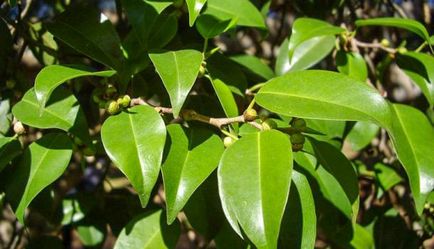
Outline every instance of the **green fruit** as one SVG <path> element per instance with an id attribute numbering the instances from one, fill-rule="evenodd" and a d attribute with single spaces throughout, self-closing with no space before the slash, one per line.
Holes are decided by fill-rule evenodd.
<path id="1" fill-rule="evenodd" d="M 250 122 L 250 121 L 254 121 L 256 119 L 258 115 L 257 116 L 257 111 L 254 109 L 247 109 L 243 114 L 245 121 Z"/>
<path id="2" fill-rule="evenodd" d="M 390 45 L 390 41 L 388 39 L 384 38 L 383 38 L 380 43 L 381 43 L 381 45 L 385 47 L 389 47 Z"/>
<path id="3" fill-rule="evenodd" d="M 131 98 L 127 95 L 126 95 L 119 97 L 117 100 L 117 102 L 121 108 L 125 108 L 129 107 L 131 100 Z"/>
<path id="4" fill-rule="evenodd" d="M 292 144 L 292 150 L 293 152 L 297 152 L 302 150 L 304 145 L 302 144 Z"/>
<path id="5" fill-rule="evenodd" d="M 275 129 L 277 128 L 277 124 L 274 120 L 270 119 L 266 119 L 262 124 L 263 131 L 264 130 L 268 130 Z"/>
<path id="6" fill-rule="evenodd" d="M 108 112 L 110 115 L 114 115 L 120 112 L 120 110 L 121 110 L 119 105 L 117 101 L 112 100 L 108 102 L 107 103 L 106 108 Z"/>
<path id="7" fill-rule="evenodd" d="M 306 121 L 304 119 L 300 118 L 293 118 L 292 122 L 291 120 L 291 125 L 293 128 L 298 130 L 299 131 L 305 131 L 306 129 Z"/>
<path id="8" fill-rule="evenodd" d="M 403 54 L 409 51 L 404 47 L 401 47 L 397 49 L 397 52 L 401 54 Z"/>
<path id="9" fill-rule="evenodd" d="M 292 144 L 304 144 L 305 140 L 305 136 L 300 133 L 295 133 L 290 136 L 290 140 Z"/>
<path id="10" fill-rule="evenodd" d="M 224 145 L 226 148 L 230 146 L 234 143 L 235 143 L 236 140 L 234 138 L 227 136 L 226 136 L 223 141 L 224 143 Z"/>

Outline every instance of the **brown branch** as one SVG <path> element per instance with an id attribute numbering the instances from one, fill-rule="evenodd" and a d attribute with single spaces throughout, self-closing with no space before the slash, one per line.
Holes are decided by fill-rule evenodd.
<path id="1" fill-rule="evenodd" d="M 381 43 L 376 42 L 372 43 L 368 43 L 362 42 L 353 38 L 355 45 L 362 48 L 366 48 L 379 49 L 387 52 L 393 54 L 397 53 L 397 51 L 396 49 L 383 46 Z"/>

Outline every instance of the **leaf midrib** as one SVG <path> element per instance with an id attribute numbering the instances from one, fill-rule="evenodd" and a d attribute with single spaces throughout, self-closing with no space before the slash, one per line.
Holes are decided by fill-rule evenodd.
<path id="1" fill-rule="evenodd" d="M 61 123 L 63 123 L 67 125 L 68 127 L 68 131 L 72 126 L 73 128 L 73 122 L 72 124 L 67 121 L 58 115 L 54 112 L 48 109 L 49 108 L 44 108 L 43 111 L 49 114 L 53 117 L 61 121 Z M 39 108 L 40 107 L 36 104 L 24 98 L 21 100 L 37 108 Z"/>

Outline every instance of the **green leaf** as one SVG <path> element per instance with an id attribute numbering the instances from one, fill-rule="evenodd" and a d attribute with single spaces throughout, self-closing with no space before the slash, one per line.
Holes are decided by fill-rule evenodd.
<path id="1" fill-rule="evenodd" d="M 141 204 L 145 207 L 149 199 L 152 190 L 158 178 L 166 136 L 165 124 L 160 116 L 152 107 L 146 106 L 136 106 L 116 116 L 112 116 L 105 121 L 102 127 L 101 134 L 103 145 L 109 157 L 114 163 L 127 177 L 136 191 L 138 192 Z"/>
<path id="2" fill-rule="evenodd" d="M 236 19 L 238 20 L 238 25 L 262 28 L 266 28 L 264 20 L 261 14 L 257 8 L 248 0 L 239 0 L 235 1 L 231 0 L 208 0 L 207 8 L 204 14 L 209 14 L 215 16 L 221 20 Z"/>
<path id="3" fill-rule="evenodd" d="M 304 42 L 315 37 L 324 36 L 332 36 L 336 35 L 345 31 L 345 29 L 338 27 L 332 25 L 326 22 L 317 19 L 309 18 L 299 18 L 295 20 L 295 21 L 292 27 L 292 34 L 289 43 L 290 57 L 292 57 L 291 51 L 294 51 L 295 48 Z"/>
<path id="4" fill-rule="evenodd" d="M 236 62 L 251 73 L 252 73 L 260 77 L 265 80 L 268 80 L 274 77 L 274 73 L 271 68 L 260 59 L 254 56 L 248 55 L 238 55 L 230 57 L 230 59 Z"/>
<path id="5" fill-rule="evenodd" d="M 224 148 L 223 144 L 220 138 L 210 130 L 202 128 L 196 127 L 185 129 L 179 124 L 166 126 L 169 136 L 169 151 L 166 159 L 162 167 L 162 171 L 166 198 L 167 221 L 169 224 L 173 222 L 188 200 L 194 192 L 217 167 Z"/>
<path id="6" fill-rule="evenodd" d="M 280 226 L 289 192 L 292 169 L 292 150 L 287 135 L 274 130 L 251 134 L 246 135 L 224 151 L 218 170 L 219 192 L 225 214 L 232 227 L 242 237 L 240 227 L 257 248 L 276 248 Z"/>
<path id="7" fill-rule="evenodd" d="M 281 228 L 279 243 L 282 247 L 280 248 L 292 248 L 296 249 L 301 248 L 314 248 L 316 237 L 316 216 L 314 199 L 311 188 L 307 179 L 304 175 L 294 170 L 292 176 L 293 184 L 289 196 L 289 198 L 282 223 Z"/>
<path id="8" fill-rule="evenodd" d="M 421 53 L 411 52 L 406 53 L 397 55 L 397 63 L 400 68 L 411 78 L 413 82 L 419 86 L 422 92 L 430 104 L 431 108 L 434 104 L 434 58 L 430 55 L 425 54 Z"/>
<path id="9" fill-rule="evenodd" d="M 385 165 L 379 162 L 374 165 L 375 173 L 378 180 L 380 184 L 384 191 L 387 191 L 399 183 L 403 181 L 402 177 L 390 166 Z"/>
<path id="10" fill-rule="evenodd" d="M 101 245 L 104 242 L 106 234 L 105 226 L 99 225 L 80 225 L 76 228 L 78 236 L 78 237 L 84 246 L 89 247 Z"/>
<path id="11" fill-rule="evenodd" d="M 44 129 L 57 128 L 71 133 L 78 137 L 83 142 L 89 146 L 92 144 L 89 135 L 87 122 L 83 112 L 76 98 L 68 90 L 61 88 L 55 89 L 47 103 L 46 107 L 41 109 L 34 90 L 33 88 L 30 88 L 23 97 L 22 100 L 15 105 L 12 110 L 13 115 L 24 124 L 37 128 Z"/>
<path id="12" fill-rule="evenodd" d="M 360 121 L 356 123 L 348 134 L 346 138 L 346 139 L 349 143 L 351 146 L 352 150 L 357 151 L 361 150 L 365 147 L 370 144 L 370 143 L 377 135 L 380 129 L 381 128 L 377 125 L 371 122 L 366 122 Z"/>
<path id="13" fill-rule="evenodd" d="M 180 50 L 176 51 L 171 51 L 160 53 L 150 53 L 149 56 L 156 69 L 156 70 L 163 82 L 165 87 L 169 94 L 173 110 L 174 117 L 178 117 L 181 109 L 187 97 L 197 78 L 203 58 L 202 54 L 198 51 L 194 50 Z"/>
<path id="14" fill-rule="evenodd" d="M 247 87 L 247 80 L 240 68 L 239 65 L 225 56 L 219 53 L 217 53 L 207 59 L 207 69 L 210 75 L 214 80 L 219 79 L 228 86 L 233 93 L 244 97 L 244 93 Z"/>
<path id="15" fill-rule="evenodd" d="M 210 81 L 216 94 L 225 114 L 228 117 L 235 117 L 239 115 L 238 107 L 235 100 L 234 96 L 229 87 L 223 82 L 219 79 L 214 79 L 210 78 Z M 238 130 L 238 124 L 235 123 L 231 125 L 236 129 L 234 130 Z"/>
<path id="16" fill-rule="evenodd" d="M 52 65 L 44 68 L 40 71 L 36 77 L 35 81 L 34 90 L 39 103 L 42 109 L 45 105 L 54 89 L 63 83 L 67 81 L 78 77 L 89 76 L 110 77 L 116 73 L 116 72 L 112 70 L 95 72 L 93 69 L 86 67 L 78 65 Z"/>
<path id="17" fill-rule="evenodd" d="M 391 112 L 388 103 L 377 91 L 366 84 L 353 79 L 349 77 L 335 72 L 316 70 L 308 70 L 288 73 L 282 76 L 270 80 L 258 93 L 255 98 L 258 104 L 267 109 L 282 115 L 316 119 L 333 120 L 342 120 L 373 121 L 388 127 L 390 123 Z"/>
<path id="18" fill-rule="evenodd" d="M 372 234 L 366 229 L 357 223 L 354 228 L 354 233 L 353 238 L 350 244 L 354 247 L 352 248 L 363 249 L 373 249 L 375 248 L 374 244 L 374 240 Z"/>
<path id="19" fill-rule="evenodd" d="M 169 1 L 163 0 L 145 0 L 143 1 L 150 5 L 156 10 L 158 14 L 162 13 L 166 8 L 173 4 L 173 0 L 167 0 Z"/>
<path id="20" fill-rule="evenodd" d="M 82 8 L 73 8 L 66 11 L 56 17 L 53 22 L 47 25 L 48 30 L 56 37 L 79 52 L 97 61 L 118 71 L 121 70 L 124 58 L 120 48 L 120 41 L 114 28 L 111 23 L 107 21 L 100 23 L 100 12 L 95 9 L 87 7 Z"/>
<path id="21" fill-rule="evenodd" d="M 196 19 L 200 13 L 200 12 L 204 6 L 207 0 L 186 0 L 187 5 L 189 14 L 189 23 L 190 27 L 192 27 Z"/>
<path id="22" fill-rule="evenodd" d="M 358 20 L 355 23 L 357 27 L 370 26 L 386 26 L 400 28 L 407 30 L 414 33 L 420 37 L 428 42 L 429 42 L 430 38 L 428 33 L 426 29 L 422 24 L 417 21 L 410 19 L 406 19 L 389 17 L 386 17 L 382 18 L 374 18 L 370 19 Z"/>
<path id="23" fill-rule="evenodd" d="M 209 39 L 219 35 L 222 33 L 227 31 L 236 25 L 237 20 L 236 18 L 234 19 L 220 20 L 214 16 L 207 14 L 206 14 L 199 16 L 199 17 L 196 22 L 196 27 L 198 31 L 204 38 Z"/>
<path id="24" fill-rule="evenodd" d="M 366 63 L 363 57 L 360 53 L 352 52 L 346 52 L 342 50 L 339 50 L 336 56 L 336 62 L 338 71 L 360 81 L 365 82 L 368 76 L 368 72 Z"/>
<path id="25" fill-rule="evenodd" d="M 151 213 L 146 213 L 135 218 L 130 222 L 127 225 L 121 232 L 113 249 L 171 249 L 175 248 L 180 232 L 180 227 L 179 222 L 170 226 L 166 225 L 162 211 L 159 211 Z"/>
<path id="26" fill-rule="evenodd" d="M 0 172 L 2 171 L 9 162 L 21 153 L 21 145 L 19 141 L 18 140 L 11 137 L 0 137 Z"/>
<path id="27" fill-rule="evenodd" d="M 393 121 L 390 131 L 392 139 L 398 158 L 403 165 L 409 179 L 409 183 L 417 206 L 417 210 L 421 211 L 423 207 L 418 205 L 418 199 L 422 198 L 421 194 L 424 195 L 429 193 L 434 187 L 434 157 L 426 155 L 431 155 L 434 147 L 434 130 L 426 116 L 418 110 L 408 106 L 396 104 L 392 104 L 391 108 L 393 111 Z"/>
<path id="28" fill-rule="evenodd" d="M 150 33 L 149 40 L 148 45 L 149 43 L 149 49 L 157 49 L 162 48 L 168 44 L 175 36 L 178 30 L 178 19 L 175 13 L 167 12 L 163 12 L 158 16 L 153 25 Z"/>
<path id="29" fill-rule="evenodd" d="M 6 195 L 10 202 L 17 218 L 24 225 L 24 220 L 25 210 L 34 198 L 45 188 L 62 175 L 69 163 L 72 153 L 72 143 L 69 137 L 63 133 L 51 133 L 44 136 L 40 139 L 32 143 L 25 151 L 18 165 L 13 168 L 12 178 L 6 182 Z"/>

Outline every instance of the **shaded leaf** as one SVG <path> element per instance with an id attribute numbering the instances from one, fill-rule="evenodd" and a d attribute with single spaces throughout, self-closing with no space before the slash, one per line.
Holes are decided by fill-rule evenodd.
<path id="1" fill-rule="evenodd" d="M 346 140 L 350 143 L 352 150 L 357 151 L 361 150 L 365 147 L 370 144 L 372 140 L 376 137 L 380 129 L 379 126 L 371 122 L 358 121 L 351 129 L 346 138 Z"/>
<path id="2" fill-rule="evenodd" d="M 374 165 L 375 172 L 377 179 L 379 182 L 384 191 L 387 191 L 402 181 L 403 181 L 402 177 L 390 166 L 385 165 L 379 162 Z"/>
<path id="3" fill-rule="evenodd" d="M 220 20 L 214 16 L 208 14 L 204 14 L 199 17 L 196 22 L 196 27 L 198 31 L 202 36 L 203 37 L 207 39 L 213 38 L 227 31 L 236 25 L 237 19 L 234 19 Z"/>
<path id="4" fill-rule="evenodd" d="M 360 81 L 365 82 L 368 76 L 368 71 L 366 63 L 362 55 L 358 53 L 354 52 L 346 52 L 342 50 L 339 50 L 336 56 L 336 63 L 338 71 L 347 75 L 355 79 Z"/>
<path id="5" fill-rule="evenodd" d="M 234 19 L 238 19 L 238 25 L 244 26 L 248 26 L 262 28 L 266 27 L 262 16 L 258 9 L 248 0 L 240 0 L 236 1 L 228 0 L 208 0 L 207 7 L 205 14 L 209 14 L 215 16 L 221 20 Z"/>
<path id="6" fill-rule="evenodd" d="M 239 65 L 222 54 L 217 53 L 207 59 L 207 69 L 210 75 L 214 80 L 219 79 L 229 87 L 232 92 L 240 96 L 244 96 L 244 93 L 247 87 L 247 80 L 240 68 Z"/>
<path id="7" fill-rule="evenodd" d="M 251 73 L 252 73 L 260 77 L 265 80 L 268 80 L 274 77 L 274 73 L 271 68 L 260 59 L 254 56 L 248 55 L 236 55 L 229 58 L 232 60 L 243 66 L 243 67 Z"/>
<path id="8" fill-rule="evenodd" d="M 0 173 L 8 163 L 17 156 L 21 153 L 21 145 L 19 141 L 18 140 L 11 137 L 0 137 Z"/>

